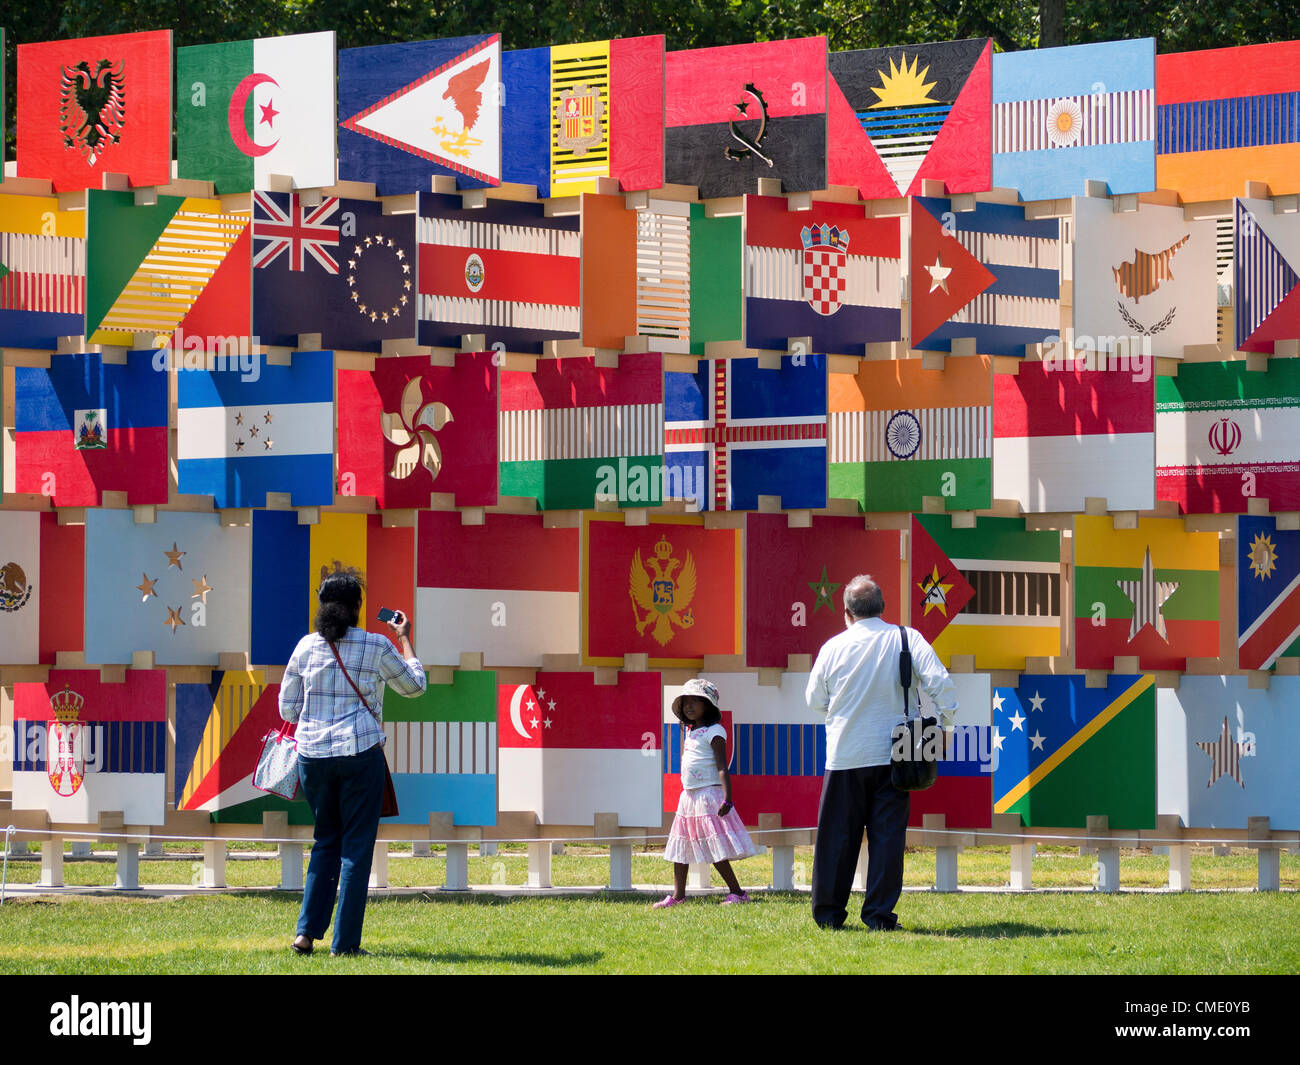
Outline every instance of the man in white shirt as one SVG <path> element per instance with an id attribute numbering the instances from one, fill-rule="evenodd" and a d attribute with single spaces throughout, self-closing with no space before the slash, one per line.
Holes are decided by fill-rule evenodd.
<path id="1" fill-rule="evenodd" d="M 883 593 L 869 575 L 858 575 L 846 585 L 844 593 L 846 631 L 826 642 L 819 651 L 805 693 L 809 707 L 826 713 L 827 767 L 820 803 L 812 882 L 813 919 L 822 927 L 839 928 L 843 925 L 865 827 L 869 852 L 866 896 L 861 915 L 867 927 L 884 931 L 898 927 L 894 908 L 901 894 L 909 795 L 894 788 L 889 777 L 893 728 L 902 720 L 903 698 L 899 674 L 900 630 L 881 618 L 885 608 Z M 951 679 L 929 643 L 912 628 L 907 631 L 915 683 L 929 695 L 941 713 L 943 727 L 950 729 L 957 706 Z M 908 703 L 917 708 L 919 696 Z"/>

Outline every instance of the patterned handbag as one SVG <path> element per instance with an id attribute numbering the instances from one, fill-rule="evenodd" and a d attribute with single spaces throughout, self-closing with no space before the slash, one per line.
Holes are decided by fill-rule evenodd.
<path id="1" fill-rule="evenodd" d="M 253 778 L 253 785 L 260 790 L 291 800 L 297 796 L 300 786 L 297 749 L 293 723 L 286 721 L 278 731 L 270 731 L 264 736 L 262 749 Z"/>

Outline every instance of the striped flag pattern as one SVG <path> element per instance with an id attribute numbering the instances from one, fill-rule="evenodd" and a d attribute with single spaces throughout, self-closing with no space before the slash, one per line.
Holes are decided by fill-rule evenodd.
<path id="1" fill-rule="evenodd" d="M 1091 92 L 1046 99 L 1018 100 L 996 104 L 994 111 L 994 151 L 1000 153 L 1047 151 L 1067 147 L 1087 147 L 1109 144 L 1150 141 L 1155 138 L 1155 88 L 1115 92 Z M 1055 132 L 1052 121 L 1062 110 L 1076 116 L 1079 126 L 1077 135 L 1067 143 L 1063 143 L 1069 135 Z"/>
<path id="2" fill-rule="evenodd" d="M 689 352 L 691 336 L 691 204 L 652 200 L 650 208 L 637 213 L 637 335 L 651 337 L 660 351 Z"/>
<path id="3" fill-rule="evenodd" d="M 458 721 L 386 721 L 383 728 L 387 738 L 385 753 L 392 773 L 496 774 L 496 722 Z"/>
<path id="4" fill-rule="evenodd" d="M 1273 354 L 1275 340 L 1300 335 L 1300 296 L 1296 295 L 1300 282 L 1300 275 L 1266 230 L 1265 225 L 1274 228 L 1278 239 L 1290 238 L 1286 250 L 1300 253 L 1300 228 L 1290 219 L 1265 212 L 1262 203 L 1256 211 L 1239 199 L 1234 204 L 1233 251 L 1234 337 L 1236 349 Z"/>
<path id="5" fill-rule="evenodd" d="M 0 311 L 17 310 L 82 315 L 85 307 L 85 243 L 83 238 L 6 232 L 0 232 L 0 262 L 6 271 L 0 277 Z"/>
<path id="6" fill-rule="evenodd" d="M 1238 518 L 1237 541 L 1237 624 L 1238 664 L 1241 669 L 1270 669 L 1279 657 L 1300 657 L 1300 553 L 1300 532 L 1279 529 L 1275 517 L 1242 515 Z"/>

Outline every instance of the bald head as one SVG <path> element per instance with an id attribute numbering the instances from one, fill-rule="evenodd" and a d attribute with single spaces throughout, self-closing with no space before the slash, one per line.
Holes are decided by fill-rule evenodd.
<path id="1" fill-rule="evenodd" d="M 875 617 L 883 614 L 885 607 L 883 593 L 870 575 L 857 575 L 849 581 L 844 590 L 844 609 L 855 619 Z"/>

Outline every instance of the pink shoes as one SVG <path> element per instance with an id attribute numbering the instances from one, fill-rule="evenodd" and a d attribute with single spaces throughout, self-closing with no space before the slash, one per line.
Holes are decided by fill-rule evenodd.
<path id="1" fill-rule="evenodd" d="M 668 908 L 677 905 L 686 901 L 685 899 L 679 899 L 670 894 L 666 896 L 661 900 L 653 904 L 652 908 Z"/>
<path id="2" fill-rule="evenodd" d="M 752 901 L 747 894 L 743 894 L 729 893 L 723 901 L 722 905 L 733 904 L 739 904 L 748 903 Z"/>

